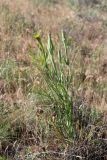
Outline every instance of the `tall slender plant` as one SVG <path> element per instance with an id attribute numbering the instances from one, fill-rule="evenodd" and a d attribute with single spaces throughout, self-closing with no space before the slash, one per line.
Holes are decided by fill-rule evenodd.
<path id="1" fill-rule="evenodd" d="M 53 104 L 53 109 L 55 113 L 55 122 L 58 129 L 66 137 L 68 136 L 73 138 L 74 133 L 73 124 L 73 108 L 72 99 L 69 95 L 68 92 L 71 82 L 72 77 L 70 71 L 70 65 L 68 51 L 68 46 L 66 36 L 64 32 L 62 30 L 61 42 L 62 40 L 63 49 L 60 48 L 56 49 L 56 47 L 54 44 L 50 33 L 48 36 L 47 46 L 43 44 L 41 39 L 40 35 L 36 35 L 33 37 L 37 40 L 37 44 L 38 46 L 40 51 L 39 54 L 39 59 L 41 63 L 41 67 L 44 74 L 44 78 L 47 86 L 48 92 L 47 90 L 47 94 L 45 90 L 41 95 L 45 96 L 44 97 L 44 98 L 48 98 Z"/>

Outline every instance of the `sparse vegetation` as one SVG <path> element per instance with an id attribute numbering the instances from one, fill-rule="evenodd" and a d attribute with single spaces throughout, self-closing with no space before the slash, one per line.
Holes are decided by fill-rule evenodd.
<path id="1" fill-rule="evenodd" d="M 107 31 L 106 18 L 107 14 L 106 9 L 107 4 L 106 0 L 75 1 L 71 0 L 66 1 L 46 0 L 41 1 L 35 0 L 30 1 L 28 0 L 15 0 L 14 2 L 2 0 L 0 6 L 0 91 L 0 160 L 29 160 L 33 159 L 42 160 L 46 159 L 47 160 L 77 160 L 81 159 L 90 160 L 105 160 L 107 155 L 107 144 L 106 140 L 107 128 L 106 122 L 107 90 L 107 56 L 106 52 L 107 48 L 106 35 Z"/>

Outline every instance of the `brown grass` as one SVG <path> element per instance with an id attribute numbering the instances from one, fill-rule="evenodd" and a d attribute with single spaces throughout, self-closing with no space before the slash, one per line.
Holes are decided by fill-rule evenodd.
<path id="1" fill-rule="evenodd" d="M 59 34 L 62 29 L 65 31 L 68 37 L 71 49 L 73 44 L 75 45 L 75 49 L 70 51 L 70 57 L 73 62 L 73 89 L 78 97 L 83 98 L 86 106 L 93 106 L 106 114 L 107 110 L 107 44 L 106 31 L 107 27 L 104 23 L 106 19 L 106 13 L 103 11 L 97 13 L 96 19 L 88 19 L 89 9 L 85 10 L 79 10 L 79 12 L 68 5 L 65 1 L 57 3 L 53 5 L 42 5 L 40 4 L 34 5 L 33 1 L 25 0 L 1 0 L 0 5 L 0 69 L 0 110 L 2 107 L 2 112 L 0 112 L 0 120 L 4 127 L 3 130 L 3 138 L 0 137 L 1 144 L 0 153 L 2 155 L 8 154 L 9 150 L 14 153 L 13 144 L 18 149 L 17 153 L 19 154 L 20 158 L 25 159 L 25 154 L 40 152 L 45 152 L 50 150 L 56 152 L 65 151 L 68 155 L 68 151 L 74 153 L 69 147 L 70 142 L 63 140 L 63 136 L 59 133 L 57 129 L 49 132 L 48 122 L 50 121 L 50 114 L 46 106 L 42 103 L 36 102 L 35 94 L 31 91 L 34 91 L 41 86 L 45 86 L 39 70 L 33 63 L 31 57 L 31 49 L 35 54 L 35 49 L 37 52 L 37 48 L 35 45 L 35 40 L 32 38 L 34 34 L 39 32 L 42 36 L 45 43 L 47 34 L 51 32 L 56 44 L 59 44 Z M 21 135 L 14 140 L 14 134 L 19 134 L 21 131 Z M 55 154 L 55 159 L 59 158 L 62 159 L 61 155 Z M 53 160 L 53 156 L 49 155 L 46 159 Z M 17 129 L 17 125 L 22 127 Z M 10 136 L 10 140 L 8 142 L 8 136 Z M 0 134 L 2 134 L 2 129 L 1 128 Z M 55 117 L 53 115 L 53 122 Z M 99 14 L 100 18 L 98 19 Z"/>

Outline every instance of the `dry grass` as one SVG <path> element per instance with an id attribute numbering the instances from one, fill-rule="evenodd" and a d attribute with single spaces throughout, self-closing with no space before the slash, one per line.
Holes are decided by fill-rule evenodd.
<path id="1" fill-rule="evenodd" d="M 89 160 L 93 159 L 84 154 L 87 150 L 90 155 L 91 149 L 91 145 L 97 154 L 91 156 L 98 156 L 97 152 L 100 146 L 101 152 L 101 156 L 107 153 L 103 153 L 103 146 L 106 152 L 106 145 L 105 141 L 100 143 L 99 139 L 103 140 L 107 137 L 105 135 L 106 127 L 102 119 L 95 125 L 86 117 L 90 117 L 90 110 L 87 110 L 86 106 L 95 107 L 103 113 L 104 111 L 106 118 L 107 106 L 107 40 L 106 36 L 107 32 L 106 15 L 106 5 L 103 4 L 100 8 L 94 7 L 96 8 L 90 7 L 76 8 L 65 1 L 48 3 L 40 3 L 35 0 L 29 1 L 31 0 L 17 0 L 13 1 L 9 0 L 1 0 L 0 5 L 0 140 L 1 144 L 0 149 L 1 160 L 5 160 L 5 158 L 1 158 L 5 155 L 6 159 L 27 160 L 36 156 L 38 160 L 43 159 L 51 160 L 62 159 L 67 160 L 71 158 L 78 159 L 85 156 Z M 38 50 L 32 35 L 39 32 L 43 39 L 43 44 L 46 44 L 46 38 L 48 33 L 51 32 L 56 48 L 55 55 L 57 55 L 57 50 L 60 45 L 60 31 L 63 29 L 66 33 L 68 40 L 69 59 L 72 64 L 71 72 L 72 74 L 72 83 L 68 95 L 73 98 L 73 104 L 77 107 L 83 106 L 83 110 L 85 110 L 86 120 L 88 124 L 92 125 L 92 128 L 88 130 L 89 135 L 85 135 L 85 130 L 80 129 L 77 121 L 80 117 L 81 124 L 81 114 L 77 109 L 75 117 L 76 129 L 80 140 L 74 142 L 69 139 L 64 137 L 56 126 L 53 127 L 55 120 L 56 113 L 51 110 L 53 106 L 53 102 L 47 101 L 44 102 L 42 98 L 38 99 L 36 92 L 39 88 L 44 89 L 48 88 L 41 71 L 37 66 L 35 60 L 38 54 Z M 77 105 L 78 97 L 82 99 L 83 105 L 80 101 Z M 90 138 L 83 141 L 84 136 Z M 99 126 L 100 128 L 97 133 L 96 129 Z M 76 158 L 71 156 L 71 154 L 75 154 Z M 73 151 L 77 149 L 77 152 Z M 85 105 L 86 111 L 84 108 Z"/>

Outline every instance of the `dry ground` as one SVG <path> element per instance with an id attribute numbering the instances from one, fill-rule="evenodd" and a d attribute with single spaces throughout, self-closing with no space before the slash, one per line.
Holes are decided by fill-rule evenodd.
<path id="1" fill-rule="evenodd" d="M 20 119 L 27 124 L 28 122 L 28 128 L 36 128 L 39 124 L 39 122 L 34 127 L 36 117 L 38 112 L 41 113 L 41 106 L 39 106 L 39 111 L 35 106 L 35 98 L 33 94 L 31 94 L 31 88 L 41 84 L 40 74 L 39 76 L 38 70 L 34 69 L 31 62 L 30 53 L 31 48 L 36 50 L 35 40 L 33 38 L 33 34 L 40 33 L 45 41 L 49 32 L 51 32 L 52 36 L 56 43 L 60 42 L 59 41 L 59 35 L 62 28 L 66 33 L 69 39 L 77 46 L 78 50 L 74 58 L 74 76 L 73 85 L 74 89 L 78 95 L 84 99 L 86 104 L 99 108 L 102 111 L 107 111 L 107 23 L 106 12 L 98 9 L 83 8 L 79 10 L 69 5 L 68 1 L 56 1 L 56 3 L 47 5 L 48 4 L 35 3 L 34 0 L 1 0 L 0 5 L 0 106 L 2 109 L 2 103 L 5 107 L 0 113 L 0 120 L 4 125 L 5 119 L 12 123 Z M 57 151 L 59 146 L 63 144 L 55 138 L 55 142 L 51 145 L 50 144 L 51 139 L 53 140 L 53 136 L 52 138 L 46 142 L 45 142 L 42 147 L 37 145 L 32 145 L 32 147 L 26 151 L 28 153 L 31 149 L 34 153 L 35 150 L 40 152 L 45 150 L 43 148 L 51 148 Z M 25 145 L 27 145 L 26 142 L 29 135 L 24 136 L 27 137 L 24 141 Z M 38 117 L 39 121 L 41 121 L 45 118 Z M 59 145 L 57 148 L 56 145 L 56 141 L 58 141 Z M 29 124 L 34 120 L 32 127 Z M 21 156 L 25 158 L 22 150 Z M 22 133 L 26 134 L 26 126 L 24 132 Z M 79 80 L 81 83 L 79 87 L 78 86 Z M 24 135 L 21 135 L 21 139 L 23 139 Z M 48 142 L 50 146 L 46 145 Z M 48 119 L 44 122 L 47 123 Z M 16 107 L 19 110 L 15 110 Z M 17 139 L 15 142 L 17 143 Z M 71 57 L 72 60 L 72 54 Z"/>

